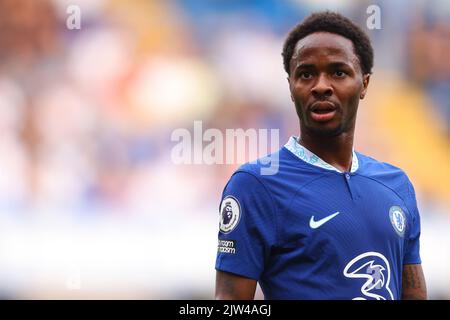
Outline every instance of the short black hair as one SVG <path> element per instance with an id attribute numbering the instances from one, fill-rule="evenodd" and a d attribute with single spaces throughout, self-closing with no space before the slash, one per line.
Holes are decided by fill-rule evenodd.
<path id="1" fill-rule="evenodd" d="M 285 71 L 290 75 L 290 62 L 293 55 L 297 42 L 308 35 L 317 32 L 328 32 L 340 35 L 352 41 L 355 53 L 358 57 L 363 74 L 368 74 L 372 73 L 373 61 L 373 49 L 369 38 L 364 31 L 350 20 L 338 13 L 327 11 L 321 12 L 313 13 L 300 23 L 293 28 L 288 35 L 285 41 L 282 54 Z"/>

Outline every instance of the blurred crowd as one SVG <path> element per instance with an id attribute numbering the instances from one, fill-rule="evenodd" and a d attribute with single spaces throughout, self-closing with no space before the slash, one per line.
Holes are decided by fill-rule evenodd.
<path id="1" fill-rule="evenodd" d="M 298 125 L 290 98 L 281 59 L 282 44 L 289 29 L 312 11 L 326 8 L 337 9 L 364 26 L 368 1 L 349 1 L 339 5 L 334 1 L 324 1 L 321 6 L 311 1 L 282 0 L 252 1 L 227 0 L 131 1 L 0 0 L 0 215 L 20 216 L 49 211 L 85 217 L 102 214 L 146 216 L 161 220 L 187 216 L 202 219 L 205 214 L 215 215 L 223 186 L 237 165 L 173 165 L 170 156 L 174 143 L 169 137 L 176 127 L 192 130 L 193 120 L 202 120 L 204 128 L 280 128 L 280 146 L 293 134 L 298 134 Z M 449 162 L 450 103 L 450 7 L 446 1 L 387 1 L 377 1 L 381 8 L 382 30 L 368 30 L 375 49 L 375 70 L 367 100 L 362 103 L 358 126 L 357 149 L 380 160 L 391 162 L 405 169 L 415 184 L 424 215 L 432 209 L 440 214 L 450 214 Z M 81 29 L 69 30 L 66 25 L 68 4 L 78 4 L 81 10 Z M 441 165 L 436 173 L 436 163 Z"/>

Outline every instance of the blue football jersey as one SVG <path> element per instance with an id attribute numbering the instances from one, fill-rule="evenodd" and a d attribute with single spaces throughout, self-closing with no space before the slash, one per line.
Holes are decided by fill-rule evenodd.
<path id="1" fill-rule="evenodd" d="M 353 151 L 351 172 L 341 172 L 328 164 L 298 143 L 295 137 L 291 137 L 288 143 L 269 158 L 278 160 L 278 172 L 272 175 L 262 174 L 262 168 L 268 163 L 268 159 L 242 165 L 231 177 L 223 192 L 220 211 L 219 243 L 215 269 L 247 277 L 258 281 L 266 299 L 365 299 L 388 300 L 401 298 L 403 264 L 421 264 L 419 251 L 420 221 L 413 186 L 404 172 L 398 168 Z"/>

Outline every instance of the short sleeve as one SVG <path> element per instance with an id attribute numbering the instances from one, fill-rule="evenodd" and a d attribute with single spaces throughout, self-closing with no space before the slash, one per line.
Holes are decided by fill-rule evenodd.
<path id="1" fill-rule="evenodd" d="M 420 239 L 421 229 L 420 216 L 418 208 L 414 189 L 410 181 L 408 179 L 408 188 L 409 194 L 407 206 L 411 214 L 409 225 L 409 230 L 406 240 L 406 248 L 404 257 L 403 264 L 421 264 L 420 251 Z"/>
<path id="2" fill-rule="evenodd" d="M 220 220 L 218 238 L 218 249 L 215 268 L 219 270 L 229 272 L 249 278 L 258 280 L 263 272 L 265 263 L 276 240 L 276 228 L 273 201 L 267 189 L 257 177 L 251 173 L 237 170 L 230 179 L 224 190 L 219 211 Z"/>

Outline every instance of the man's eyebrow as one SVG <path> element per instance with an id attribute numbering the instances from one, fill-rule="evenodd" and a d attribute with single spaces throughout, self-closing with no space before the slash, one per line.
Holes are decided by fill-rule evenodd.
<path id="1" fill-rule="evenodd" d="M 332 62 L 327 65 L 327 67 L 332 68 L 344 67 L 351 68 L 351 67 L 352 66 L 345 62 L 337 61 L 339 62 Z M 316 65 L 315 64 L 303 63 L 299 63 L 295 68 L 295 70 L 302 69 L 311 69 L 316 67 Z"/>
<path id="2" fill-rule="evenodd" d="M 314 64 L 300 63 L 295 67 L 295 70 L 302 69 L 310 69 L 315 68 L 315 65 Z"/>
<path id="3" fill-rule="evenodd" d="M 329 64 L 328 63 L 328 67 L 335 68 L 344 67 L 351 68 L 351 65 L 347 64 L 349 63 L 341 62 L 333 62 Z"/>

